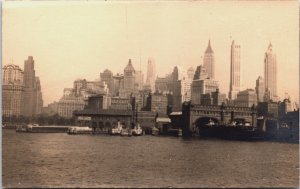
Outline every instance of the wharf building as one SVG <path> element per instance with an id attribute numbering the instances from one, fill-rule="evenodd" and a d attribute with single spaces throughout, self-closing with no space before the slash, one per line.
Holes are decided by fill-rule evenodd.
<path id="1" fill-rule="evenodd" d="M 3 93 L 2 100 L 3 116 L 21 116 L 31 117 L 41 113 L 43 105 L 43 102 L 41 88 L 41 84 L 39 78 L 35 76 L 34 63 L 33 57 L 29 56 L 27 60 L 25 60 L 24 65 L 24 71 L 22 71 L 20 67 L 16 65 L 10 64 L 3 67 L 2 72 L 3 81 L 2 86 Z"/>
<path id="2" fill-rule="evenodd" d="M 229 99 L 232 100 L 236 99 L 237 97 L 237 95 L 240 90 L 240 45 L 236 44 L 233 39 L 231 46 L 231 53 L 230 76 L 230 82 L 229 95 Z"/>
<path id="3" fill-rule="evenodd" d="M 136 111 L 133 105 L 131 109 L 103 109 L 103 95 L 98 95 L 89 97 L 88 102 L 84 109 L 80 110 L 74 111 L 76 125 L 81 126 L 87 126 L 93 128 L 94 133 L 109 133 L 112 128 L 116 127 L 118 123 L 122 123 L 123 127 L 132 128 L 134 122 L 138 121 L 137 122 L 141 124 L 142 129 L 148 133 L 152 128 L 155 124 L 156 116 L 160 114 L 156 112 L 146 111 Z M 134 105 L 135 103 L 131 100 L 130 104 Z M 130 99 L 133 100 L 134 98 Z"/>

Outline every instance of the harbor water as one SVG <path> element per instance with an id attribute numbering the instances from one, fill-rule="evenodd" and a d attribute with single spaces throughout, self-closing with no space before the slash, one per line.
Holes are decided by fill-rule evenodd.
<path id="1" fill-rule="evenodd" d="M 13 130 L 2 130 L 2 161 L 3 165 L 2 174 L 3 187 L 15 188 L 20 187 L 127 187 L 280 187 L 298 187 L 299 179 L 299 168 L 298 163 L 299 155 L 299 145 L 295 144 L 265 141 L 261 142 L 233 141 L 194 138 L 188 139 L 173 137 L 149 136 L 127 137 L 103 135 L 68 135 L 64 133 L 17 133 Z"/>

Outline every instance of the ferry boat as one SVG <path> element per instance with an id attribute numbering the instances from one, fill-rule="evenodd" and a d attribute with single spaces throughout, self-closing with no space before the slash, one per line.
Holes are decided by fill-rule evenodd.
<path id="1" fill-rule="evenodd" d="M 34 127 L 38 127 L 40 125 L 36 124 L 29 124 L 25 126 L 23 125 L 18 125 L 16 128 L 16 132 L 32 132 L 32 128 Z"/>
<path id="2" fill-rule="evenodd" d="M 140 128 L 140 124 L 137 124 L 137 127 L 136 125 L 132 131 L 132 135 L 135 136 L 141 136 L 143 133 L 143 131 L 141 127 Z"/>
<path id="3" fill-rule="evenodd" d="M 92 134 L 92 129 L 88 127 L 70 127 L 67 132 L 67 134 L 73 135 L 78 134 Z"/>

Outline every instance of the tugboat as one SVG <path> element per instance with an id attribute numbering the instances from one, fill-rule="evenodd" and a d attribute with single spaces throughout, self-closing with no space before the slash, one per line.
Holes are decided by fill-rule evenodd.
<path id="1" fill-rule="evenodd" d="M 134 128 L 132 132 L 132 135 L 135 136 L 141 136 L 143 133 L 142 127 L 141 129 L 139 122 Z"/>

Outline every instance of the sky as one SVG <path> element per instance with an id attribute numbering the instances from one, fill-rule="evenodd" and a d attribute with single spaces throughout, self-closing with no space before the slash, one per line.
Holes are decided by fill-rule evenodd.
<path id="1" fill-rule="evenodd" d="M 100 73 L 109 68 L 114 74 L 122 73 L 130 57 L 135 70 L 141 69 L 146 77 L 147 60 L 150 56 L 155 59 L 157 76 L 162 77 L 171 72 L 175 65 L 187 69 L 191 66 L 195 68 L 202 63 L 202 58 L 210 39 L 215 58 L 215 78 L 220 82 L 220 91 L 228 96 L 230 72 L 230 47 L 232 40 L 241 46 L 241 90 L 249 88 L 255 88 L 255 82 L 259 75 L 264 77 L 264 56 L 270 42 L 277 57 L 277 80 L 278 94 L 282 100 L 287 92 L 290 96 L 292 101 L 298 101 L 299 87 L 299 8 L 298 1 L 137 1 L 130 1 L 126 2 L 116 1 L 75 1 L 71 2 L 61 1 L 3 1 L 2 61 L 3 65 L 12 63 L 24 68 L 24 61 L 29 55 L 34 57 L 36 75 L 40 77 L 44 102 L 45 106 L 53 101 L 57 101 L 62 97 L 64 88 L 72 87 L 74 79 L 83 78 L 93 81 L 100 78 Z"/>

